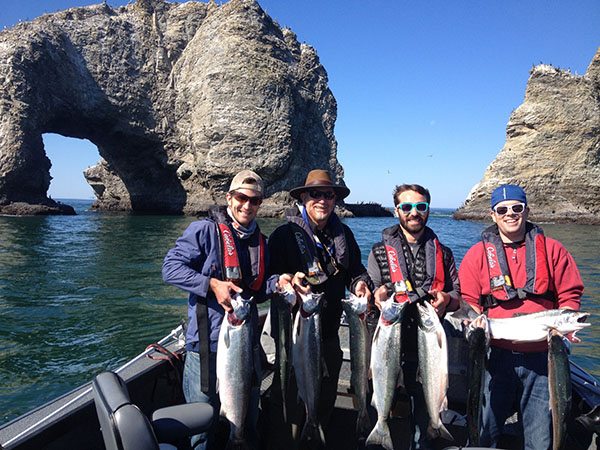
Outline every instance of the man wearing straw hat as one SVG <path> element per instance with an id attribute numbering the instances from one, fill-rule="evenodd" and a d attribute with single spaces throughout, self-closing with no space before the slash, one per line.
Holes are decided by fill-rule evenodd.
<path id="1" fill-rule="evenodd" d="M 294 278 L 296 291 L 303 293 L 309 292 L 325 294 L 321 308 L 321 350 L 327 373 L 322 379 L 318 410 L 319 421 L 327 437 L 327 425 L 335 404 L 338 380 L 343 357 L 338 334 L 342 310 L 342 300 L 347 289 L 359 296 L 371 296 L 371 282 L 361 261 L 361 253 L 352 231 L 334 213 L 335 204 L 349 195 L 350 191 L 346 186 L 335 184 L 326 170 L 313 170 L 308 173 L 304 184 L 291 190 L 290 195 L 299 202 L 297 206 L 287 211 L 286 217 L 287 223 L 277 228 L 269 237 L 269 273 L 297 274 Z M 271 448 L 296 448 L 300 418 L 294 416 L 294 406 L 288 409 L 288 423 L 281 422 L 283 406 L 281 400 L 281 392 L 272 392 L 271 439 Z M 292 402 L 296 400 L 295 387 L 291 387 L 286 398 Z M 276 314 L 272 311 L 272 329 L 278 330 Z M 273 391 L 278 389 L 277 383 L 273 383 Z"/>

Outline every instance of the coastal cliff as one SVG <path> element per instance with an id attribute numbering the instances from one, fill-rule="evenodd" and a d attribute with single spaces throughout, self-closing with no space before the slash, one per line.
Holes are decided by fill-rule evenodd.
<path id="1" fill-rule="evenodd" d="M 0 33 L 0 214 L 71 213 L 68 207 L 47 198 L 51 163 L 44 151 L 42 134 L 49 133 L 88 139 L 98 147 L 101 160 L 83 173 L 97 196 L 95 207 L 105 210 L 200 213 L 216 202 L 221 202 L 232 176 L 241 169 L 253 169 L 264 178 L 268 198 L 264 210 L 280 210 L 289 201 L 288 190 L 303 183 L 307 172 L 314 168 L 327 168 L 339 183 L 344 172 L 337 160 L 337 144 L 333 133 L 338 108 L 328 85 L 327 75 L 313 47 L 299 43 L 293 31 L 280 28 L 254 0 L 232 0 L 218 7 L 215 2 L 168 3 L 162 0 L 139 0 L 126 6 L 113 9 L 105 3 L 48 14 Z"/>
<path id="2" fill-rule="evenodd" d="M 516 183 L 526 189 L 532 220 L 541 221 L 588 223 L 600 224 L 600 48 L 593 58 L 585 74 L 581 76 L 546 65 L 538 65 L 532 69 L 526 90 L 524 102 L 511 114 L 507 127 L 505 145 L 485 172 L 481 181 L 473 187 L 463 205 L 455 213 L 455 219 L 481 219 L 489 217 L 491 191 L 502 183 Z"/>

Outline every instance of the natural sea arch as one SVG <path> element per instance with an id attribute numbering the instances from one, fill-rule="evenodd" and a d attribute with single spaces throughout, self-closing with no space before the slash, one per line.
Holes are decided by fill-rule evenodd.
<path id="1" fill-rule="evenodd" d="M 56 134 L 49 133 L 42 136 L 46 155 L 51 163 L 50 175 L 51 179 L 48 197 L 68 204 L 70 199 L 90 199 L 95 197 L 93 189 L 86 180 L 83 174 L 85 169 L 96 164 L 99 158 L 98 148 L 88 140 L 69 138 Z"/>

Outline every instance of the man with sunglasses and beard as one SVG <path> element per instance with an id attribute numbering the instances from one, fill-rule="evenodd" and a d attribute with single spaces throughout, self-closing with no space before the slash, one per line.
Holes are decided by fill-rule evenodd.
<path id="1" fill-rule="evenodd" d="M 183 377 L 183 390 L 187 402 L 208 401 L 214 408 L 213 428 L 218 423 L 219 401 L 216 391 L 216 358 L 219 333 L 225 312 L 233 312 L 231 298 L 238 293 L 244 298 L 253 298 L 251 316 L 255 326 L 256 347 L 259 335 L 256 304 L 263 302 L 278 288 L 282 288 L 292 280 L 291 275 L 266 275 L 267 259 L 266 238 L 262 235 L 255 219 L 263 198 L 263 181 L 259 175 L 249 170 L 243 170 L 234 176 L 226 196 L 227 205 L 210 208 L 207 219 L 192 222 L 165 257 L 162 270 L 163 280 L 188 292 L 188 323 L 186 333 L 186 356 Z M 257 436 L 253 435 L 258 415 L 258 398 L 259 386 L 254 386 L 246 421 L 248 438 L 253 447 L 257 447 Z M 212 446 L 213 432 L 192 436 L 191 448 L 203 450 Z M 258 372 L 259 362 L 256 357 L 254 363 Z"/>
<path id="2" fill-rule="evenodd" d="M 371 297 L 370 281 L 361 260 L 361 253 L 351 229 L 342 223 L 334 211 L 336 203 L 349 195 L 350 191 L 346 186 L 334 184 L 328 172 L 319 169 L 308 172 L 304 185 L 291 190 L 290 195 L 300 203 L 286 212 L 287 223 L 275 229 L 269 238 L 270 273 L 284 273 L 295 274 L 293 281 L 296 291 L 304 294 L 309 292 L 325 294 L 321 306 L 321 350 L 327 373 L 322 379 L 318 409 L 318 418 L 327 439 L 327 426 L 336 401 L 338 380 L 343 357 L 338 333 L 342 311 L 341 299 L 345 298 L 347 289 L 359 296 Z M 304 407 L 298 403 L 295 382 L 291 382 L 287 394 L 287 404 L 284 408 L 278 380 L 274 379 L 271 390 L 270 441 L 269 449 L 286 449 L 303 448 L 304 443 L 299 442 Z M 276 337 L 278 333 L 277 315 L 272 304 L 271 315 L 272 335 Z M 287 422 L 283 421 L 283 409 L 287 411 Z"/>
<path id="3" fill-rule="evenodd" d="M 380 303 L 393 295 L 396 302 L 410 302 L 405 308 L 401 332 L 401 344 L 402 366 L 405 389 L 411 400 L 411 415 L 412 449 L 432 449 L 432 436 L 426 435 L 430 420 L 421 383 L 417 379 L 418 358 L 417 345 L 418 310 L 415 304 L 425 301 L 430 302 L 441 318 L 446 312 L 456 310 L 459 305 L 460 290 L 455 262 L 451 250 L 440 243 L 435 233 L 427 225 L 430 208 L 430 192 L 425 188 L 416 184 L 403 184 L 396 187 L 393 193 L 395 216 L 400 220 L 398 224 L 383 230 L 382 241 L 374 245 L 368 260 L 368 273 L 376 289 L 374 293 L 375 303 L 380 309 Z"/>
<path id="4" fill-rule="evenodd" d="M 584 287 L 577 267 L 572 257 L 562 244 L 552 238 L 544 236 L 542 229 L 528 220 L 529 209 L 525 192 L 519 185 L 505 184 L 495 189 L 491 196 L 491 217 L 494 224 L 483 231 L 481 241 L 469 249 L 460 265 L 459 274 L 463 297 L 475 310 L 486 313 L 490 318 L 505 318 L 552 309 L 569 309 L 578 310 Z M 506 419 L 512 415 L 515 402 L 519 409 L 523 427 L 525 449 L 547 449 L 552 447 L 552 421 L 549 407 L 548 372 L 548 345 L 546 341 L 531 343 L 516 343 L 503 340 L 492 340 L 486 376 L 480 446 L 496 447 Z"/>

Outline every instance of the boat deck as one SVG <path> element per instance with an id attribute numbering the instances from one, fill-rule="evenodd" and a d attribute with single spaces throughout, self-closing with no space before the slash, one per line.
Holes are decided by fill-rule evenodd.
<path id="1" fill-rule="evenodd" d="M 90 382 L 71 392 L 0 427 L 0 450 L 33 449 L 57 450 L 72 449 L 100 450 L 104 447 L 92 397 Z M 149 415 L 158 408 L 184 402 L 176 371 L 164 361 L 154 360 L 145 357 L 136 359 L 119 373 L 127 383 L 132 401 L 138 405 L 143 412 Z M 347 327 L 341 327 L 340 338 L 344 356 L 338 387 L 338 395 L 334 411 L 326 434 L 327 448 L 333 450 L 359 448 L 355 435 L 356 411 L 350 389 L 350 357 Z M 466 431 L 463 414 L 467 390 L 466 381 L 466 350 L 464 342 L 459 339 L 449 339 L 449 351 L 452 356 L 451 361 L 448 396 L 450 409 L 457 412 L 454 424 L 447 424 L 448 429 L 455 439 L 453 443 L 441 440 L 435 443 L 435 449 L 441 449 L 453 445 L 464 445 L 466 441 Z M 395 449 L 400 450 L 408 449 L 410 436 L 408 419 L 409 411 L 407 398 L 400 396 L 392 412 L 392 417 L 389 422 Z M 570 442 L 567 448 L 575 450 L 596 450 L 596 445 L 589 435 L 582 435 L 580 443 Z M 518 433 L 506 434 L 500 448 L 511 449 L 522 448 Z M 264 335 L 261 340 L 269 361 L 274 361 L 274 345 L 270 338 Z M 262 385 L 262 394 L 266 392 L 271 385 L 273 374 L 272 370 L 266 370 Z M 181 341 L 175 341 L 166 346 L 173 352 L 181 347 Z M 269 433 L 268 425 L 263 422 L 262 435 Z M 263 396 L 263 408 L 268 408 L 268 396 Z M 376 412 L 372 407 L 372 424 L 376 422 Z"/>

